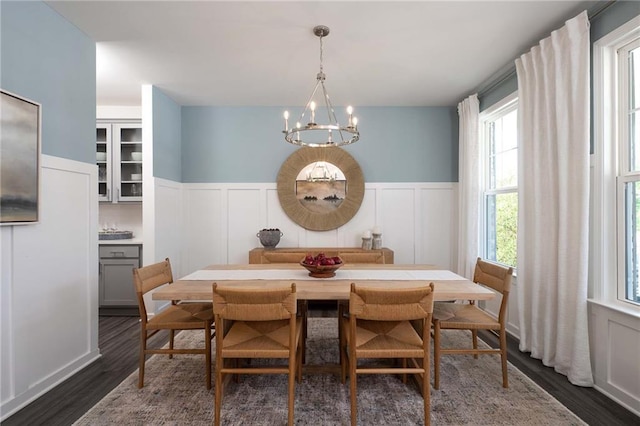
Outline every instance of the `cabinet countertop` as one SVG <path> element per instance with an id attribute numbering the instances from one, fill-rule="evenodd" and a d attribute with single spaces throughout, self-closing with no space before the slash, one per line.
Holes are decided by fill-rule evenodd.
<path id="1" fill-rule="evenodd" d="M 108 240 L 99 240 L 99 245 L 140 245 L 144 244 L 142 238 L 136 237 L 130 239 Z"/>

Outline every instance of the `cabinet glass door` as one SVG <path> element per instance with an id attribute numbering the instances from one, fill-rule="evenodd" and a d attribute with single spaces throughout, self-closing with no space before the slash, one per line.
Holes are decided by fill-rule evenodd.
<path id="1" fill-rule="evenodd" d="M 116 182 L 118 186 L 117 191 L 117 201 L 142 201 L 142 128 L 138 125 L 114 125 L 114 147 L 117 147 L 117 155 L 118 159 L 114 162 L 117 173 Z"/>
<path id="2" fill-rule="evenodd" d="M 99 201 L 112 201 L 112 191 L 111 184 L 112 180 L 111 155 L 111 126 L 98 124 L 96 134 L 96 163 L 98 167 L 98 197 Z"/>

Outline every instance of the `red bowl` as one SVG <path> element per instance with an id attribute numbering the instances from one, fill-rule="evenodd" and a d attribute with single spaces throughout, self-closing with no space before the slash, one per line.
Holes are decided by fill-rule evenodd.
<path id="1" fill-rule="evenodd" d="M 342 267 L 344 263 L 342 260 L 339 264 L 331 265 L 311 265 L 305 264 L 303 259 L 299 264 L 309 271 L 309 276 L 319 278 L 327 278 L 335 276 L 335 271 Z"/>

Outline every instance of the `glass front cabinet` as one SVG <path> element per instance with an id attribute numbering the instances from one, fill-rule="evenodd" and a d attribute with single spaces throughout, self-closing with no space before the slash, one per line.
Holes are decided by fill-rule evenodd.
<path id="1" fill-rule="evenodd" d="M 129 123 L 97 121 L 96 160 L 98 167 L 98 196 L 100 202 L 131 202 L 142 201 L 142 129 L 140 121 Z"/>

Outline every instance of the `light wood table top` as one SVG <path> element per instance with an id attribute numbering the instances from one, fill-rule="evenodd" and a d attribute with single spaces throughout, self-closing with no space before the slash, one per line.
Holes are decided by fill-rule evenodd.
<path id="1" fill-rule="evenodd" d="M 346 264 L 336 272 L 336 278 L 329 279 L 315 278 L 306 278 L 302 280 L 295 280 L 298 300 L 348 300 L 352 279 L 340 279 L 340 271 L 353 270 L 376 270 L 432 270 L 439 269 L 432 265 L 368 264 Z M 494 292 L 467 279 L 459 280 L 370 280 L 354 280 L 358 284 L 364 286 L 388 288 L 393 287 L 416 287 L 425 286 L 432 282 L 435 286 L 435 300 L 439 301 L 450 300 L 488 300 L 496 297 Z M 155 300 L 212 300 L 212 280 L 178 280 L 155 291 L 151 297 Z M 289 286 L 295 281 L 276 279 L 255 279 L 249 280 L 223 279 L 214 281 L 221 286 L 231 286 L 256 289 Z M 279 270 L 284 269 L 299 270 L 304 268 L 297 264 L 244 264 L 242 265 L 215 265 L 207 266 L 204 270 L 230 271 L 265 270 Z"/>

